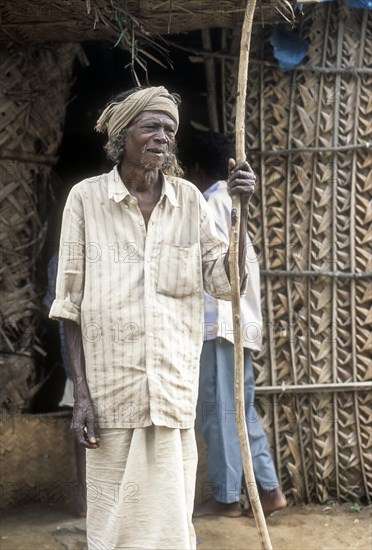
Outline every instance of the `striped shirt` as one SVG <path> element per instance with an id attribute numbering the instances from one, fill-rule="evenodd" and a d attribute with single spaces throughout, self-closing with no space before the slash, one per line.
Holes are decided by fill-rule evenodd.
<path id="1" fill-rule="evenodd" d="M 240 302 L 242 326 L 243 346 L 252 350 L 260 350 L 262 342 L 262 319 L 260 299 L 260 277 L 258 261 L 251 240 L 247 234 L 246 268 L 249 282 L 246 295 L 242 297 Z M 205 293 L 205 307 L 204 340 L 213 340 L 220 337 L 234 344 L 234 338 L 231 303 L 219 300 Z M 228 243 L 231 224 L 231 213 L 232 203 L 226 181 L 217 181 L 204 192 L 204 196 L 215 219 L 217 235 L 223 241 Z"/>
<path id="2" fill-rule="evenodd" d="M 51 318 L 76 322 L 81 326 L 88 384 L 101 427 L 144 427 L 153 424 L 176 428 L 193 428 L 198 388 L 199 359 L 203 338 L 203 287 L 210 294 L 228 301 L 231 289 L 223 263 L 226 246 L 219 241 L 207 203 L 194 185 L 183 179 L 163 176 L 161 196 L 151 215 L 147 229 L 136 199 L 128 191 L 115 167 L 112 172 L 84 180 L 73 187 L 66 202 L 62 225 L 56 295 L 50 314 Z"/>

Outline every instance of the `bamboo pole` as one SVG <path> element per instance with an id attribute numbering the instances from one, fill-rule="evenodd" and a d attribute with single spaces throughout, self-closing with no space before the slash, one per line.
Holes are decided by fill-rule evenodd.
<path id="1" fill-rule="evenodd" d="M 259 395 L 270 394 L 268 395 L 277 394 L 281 395 L 292 393 L 306 394 L 311 393 L 316 393 L 351 392 L 357 393 L 360 392 L 368 392 L 372 391 L 372 382 L 366 381 L 362 381 L 360 382 L 330 383 L 293 384 L 288 384 L 282 383 L 282 385 L 260 386 L 255 389 L 255 394 Z"/>
<path id="2" fill-rule="evenodd" d="M 230 242 L 229 262 L 232 292 L 232 308 L 234 332 L 234 389 L 236 413 L 235 417 L 241 450 L 244 473 L 250 501 L 257 529 L 259 534 L 261 546 L 264 550 L 272 550 L 272 547 L 256 484 L 253 468 L 245 417 L 244 378 L 244 359 L 242 335 L 242 326 L 240 310 L 240 298 L 239 253 L 239 241 L 241 209 L 240 196 L 233 196 L 232 201 L 232 210 L 231 214 L 232 226 Z M 245 109 L 250 43 L 253 18 L 256 4 L 256 0 L 248 0 L 246 7 L 241 36 L 236 113 L 236 162 L 245 161 Z"/>
<path id="3" fill-rule="evenodd" d="M 215 132 L 219 131 L 217 107 L 216 85 L 215 70 L 215 63 L 213 58 L 205 58 L 205 70 L 207 94 L 207 104 L 209 119 L 210 129 Z M 212 44 L 210 30 L 208 29 L 201 30 L 203 46 L 206 50 L 212 50 Z"/>
<path id="4" fill-rule="evenodd" d="M 59 157 L 55 155 L 44 154 L 40 154 L 29 152 L 22 151 L 18 150 L 12 150 L 4 147 L 0 147 L 0 159 L 7 160 L 12 160 L 21 162 L 34 163 L 40 164 L 53 165 L 57 164 Z"/>
<path id="5" fill-rule="evenodd" d="M 260 269 L 261 276 L 262 275 L 277 277 L 281 277 L 282 276 L 296 278 L 328 278 L 351 279 L 368 279 L 372 278 L 372 271 L 360 272 L 346 272 L 336 271 L 332 272 L 326 271 L 302 270 L 304 271 L 296 270 L 289 270 L 291 271 L 277 269 L 273 270 L 267 269 Z"/>

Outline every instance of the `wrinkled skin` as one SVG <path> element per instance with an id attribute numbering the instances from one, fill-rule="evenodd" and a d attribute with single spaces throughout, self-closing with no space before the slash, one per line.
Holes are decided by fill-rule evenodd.
<path id="1" fill-rule="evenodd" d="M 72 426 L 76 440 L 82 446 L 89 449 L 94 449 L 99 447 L 100 441 L 98 426 L 96 422 L 95 413 L 86 379 L 85 364 L 82 337 L 80 326 L 72 322 L 64 322 L 65 338 L 70 363 L 73 376 L 74 388 L 74 402 Z"/>
<path id="2" fill-rule="evenodd" d="M 243 161 L 237 164 L 234 159 L 229 159 L 229 176 L 227 180 L 230 195 L 240 194 L 242 209 L 245 209 L 248 205 L 250 199 L 254 191 L 256 177 L 252 169 L 247 161 Z"/>

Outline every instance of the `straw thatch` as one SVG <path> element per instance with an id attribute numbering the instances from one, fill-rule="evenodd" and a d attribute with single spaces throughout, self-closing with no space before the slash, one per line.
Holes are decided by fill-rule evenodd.
<path id="1" fill-rule="evenodd" d="M 166 35 L 206 28 L 217 27 L 233 28 L 242 23 L 246 0 L 222 0 L 218 2 L 214 0 L 190 0 L 186 2 L 179 0 L 128 0 L 124 2 L 117 0 L 46 0 L 19 0 L 15 2 L 4 2 L 1 11 L 0 41 L 9 40 L 25 43 L 38 43 L 48 41 L 71 41 L 80 42 L 90 40 L 106 40 L 115 41 L 119 39 L 130 49 L 135 40 L 150 41 L 150 35 Z M 294 0 L 262 0 L 257 7 L 254 22 L 258 24 L 276 22 L 284 17 L 289 20 L 293 19 Z"/>
<path id="2" fill-rule="evenodd" d="M 51 3 L 49 0 L 19 0 L 15 2 L 6 2 L 2 8 L 0 31 L 0 42 L 12 40 L 24 45 L 51 41 L 66 42 L 81 42 L 91 40 L 107 40 L 131 52 L 131 69 L 134 80 L 139 84 L 137 69 L 147 70 L 147 62 L 151 60 L 163 65 L 172 65 L 166 46 L 166 35 L 214 27 L 234 28 L 242 23 L 246 0 L 223 0 L 216 3 L 214 0 L 190 0 L 186 3 L 180 0 L 129 0 L 125 2 L 117 0 L 56 0 Z M 257 4 L 254 22 L 260 25 L 284 19 L 292 22 L 294 18 L 294 0 L 263 0 Z"/>
<path id="3" fill-rule="evenodd" d="M 0 309 L 2 323 L 1 330 L 1 377 L 3 390 L 0 404 L 14 409 L 27 407 L 38 386 L 33 357 L 36 352 L 43 353 L 36 334 L 40 319 L 40 292 L 35 283 L 35 270 L 37 257 L 43 244 L 45 231 L 46 203 L 50 171 L 61 140 L 66 104 L 70 94 L 72 62 L 77 55 L 81 55 L 80 46 L 67 44 L 26 50 L 15 45 L 0 46 L 0 70 L 4 80 L 1 90 L 0 143 L 0 157 L 2 161 L 2 185 L 0 194 L 2 261 L 1 274 L 2 297 Z"/>
<path id="4" fill-rule="evenodd" d="M 370 341 L 371 275 L 371 209 L 372 157 L 368 148 L 372 140 L 371 130 L 372 48 L 372 14 L 366 10 L 353 10 L 330 3 L 308 11 L 302 24 L 302 34 L 310 41 L 309 66 L 285 74 L 276 67 L 266 37 L 258 32 L 253 36 L 247 106 L 247 154 L 259 175 L 258 188 L 251 205 L 250 228 L 259 254 L 262 271 L 262 301 L 265 324 L 263 349 L 256 360 L 259 407 L 272 444 L 281 482 L 286 492 L 298 502 L 309 501 L 324 502 L 331 498 L 348 500 L 370 495 L 372 490 L 371 438 L 372 410 Z M 226 63 L 226 126 L 233 133 L 236 66 Z M 238 37 L 232 40 L 232 53 L 237 54 Z"/>

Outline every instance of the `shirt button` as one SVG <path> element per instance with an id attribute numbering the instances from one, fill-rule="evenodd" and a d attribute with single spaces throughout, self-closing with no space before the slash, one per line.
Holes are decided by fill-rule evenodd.
<path id="1" fill-rule="evenodd" d="M 143 226 L 144 224 L 144 222 L 142 221 L 140 221 L 140 225 Z"/>
<path id="2" fill-rule="evenodd" d="M 149 332 L 149 336 L 152 338 L 154 336 L 153 332 Z"/>

